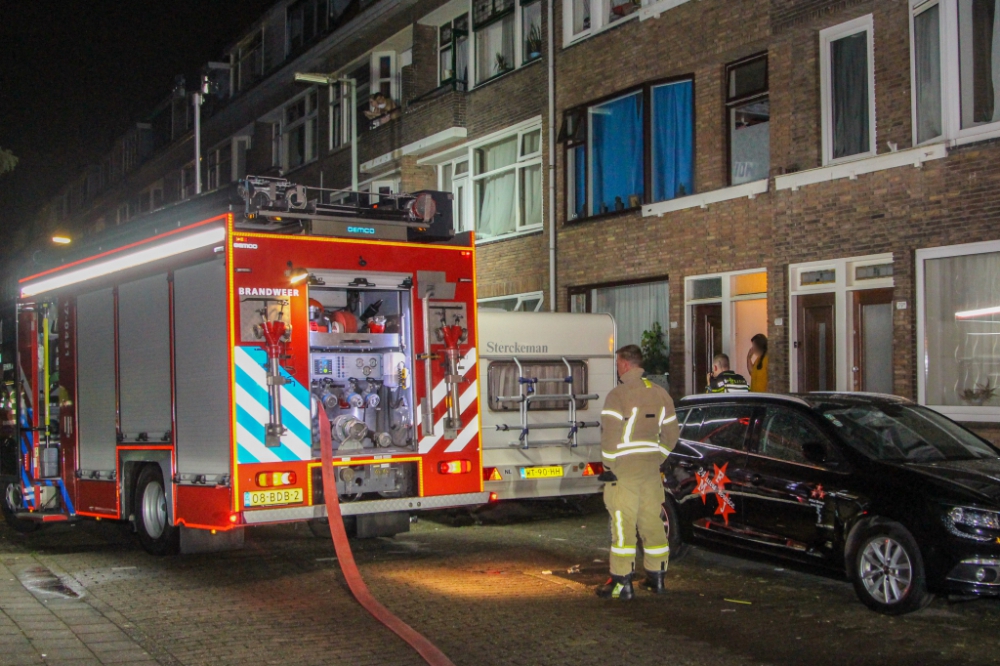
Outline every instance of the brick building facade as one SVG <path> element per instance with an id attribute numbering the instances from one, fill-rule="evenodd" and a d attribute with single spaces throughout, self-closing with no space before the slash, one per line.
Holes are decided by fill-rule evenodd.
<path id="1" fill-rule="evenodd" d="M 375 192 L 438 188 L 454 191 L 462 225 L 479 233 L 480 297 L 509 308 L 549 308 L 549 173 L 555 186 L 557 309 L 610 311 L 617 316 L 620 342 L 639 342 L 642 332 L 659 322 L 669 346 L 671 390 L 676 396 L 698 390 L 711 353 L 725 350 L 743 371 L 751 334 L 769 337 L 769 390 L 876 390 L 915 398 L 986 432 L 1000 419 L 1000 400 L 990 392 L 1000 376 L 1000 353 L 994 358 L 994 284 L 1000 284 L 1000 234 L 992 220 L 1000 206 L 995 163 L 1000 148 L 1000 0 L 553 0 L 555 124 L 548 123 L 547 5 L 542 0 L 378 0 L 335 12 L 336 2 L 280 2 L 224 55 L 229 88 L 204 113 L 204 162 L 218 146 L 232 146 L 231 176 L 283 174 L 293 181 L 343 188 L 351 181 L 347 110 L 330 103 L 347 88 L 311 88 L 292 82 L 297 70 L 369 79 L 368 92 L 382 86 L 399 108 L 358 137 L 361 186 Z M 167 101 L 136 133 L 170 131 L 116 147 L 137 154 L 116 179 L 84 174 L 42 216 L 50 229 L 71 220 L 84 230 L 120 223 L 151 208 L 159 186 L 161 206 L 189 196 L 192 145 L 185 91 Z M 308 6 L 331 19 L 304 37 L 301 13 Z M 550 161 L 550 130 L 557 146 Z"/>

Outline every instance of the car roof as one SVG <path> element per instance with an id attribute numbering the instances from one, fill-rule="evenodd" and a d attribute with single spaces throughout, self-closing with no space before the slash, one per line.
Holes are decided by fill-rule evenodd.
<path id="1" fill-rule="evenodd" d="M 911 404 L 910 400 L 896 395 L 865 392 L 812 392 L 801 394 L 751 393 L 728 393 L 694 394 L 682 397 L 677 406 L 685 406 L 710 403 L 719 401 L 760 403 L 761 402 L 784 402 L 812 408 L 821 403 L 834 402 L 844 404 Z"/>

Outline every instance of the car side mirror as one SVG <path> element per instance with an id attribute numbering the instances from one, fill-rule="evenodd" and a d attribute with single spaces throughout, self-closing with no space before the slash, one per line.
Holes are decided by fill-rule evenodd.
<path id="1" fill-rule="evenodd" d="M 827 455 L 826 448 L 823 444 L 816 442 L 805 442 L 802 447 L 803 454 L 806 460 L 815 464 L 821 464 L 827 462 Z"/>

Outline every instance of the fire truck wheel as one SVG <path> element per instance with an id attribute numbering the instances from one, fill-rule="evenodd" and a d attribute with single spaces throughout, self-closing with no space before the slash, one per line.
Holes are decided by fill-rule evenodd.
<path id="1" fill-rule="evenodd" d="M 179 529 L 169 523 L 166 497 L 162 475 L 158 465 L 145 465 L 140 472 L 135 487 L 133 512 L 136 532 L 143 548 L 151 554 L 159 556 L 177 553 L 179 546 Z"/>
<path id="2" fill-rule="evenodd" d="M 18 483 L 9 482 L 4 485 L 4 492 L 0 504 L 5 521 L 9 527 L 18 532 L 23 533 L 29 533 L 34 532 L 41 528 L 41 523 L 17 518 L 15 514 L 23 508 L 21 489 Z"/>

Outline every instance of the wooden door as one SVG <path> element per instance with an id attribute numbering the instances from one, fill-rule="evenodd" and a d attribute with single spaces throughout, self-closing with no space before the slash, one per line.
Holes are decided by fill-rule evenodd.
<path id="1" fill-rule="evenodd" d="M 698 305 L 693 306 L 694 332 L 694 352 L 693 369 L 694 375 L 693 392 L 698 393 L 704 392 L 706 388 L 706 376 L 711 370 L 713 357 L 722 352 L 722 304 L 715 303 Z"/>
<path id="2" fill-rule="evenodd" d="M 799 391 L 836 391 L 835 340 L 835 294 L 830 293 L 806 295 L 798 297 L 798 340 L 794 343 L 798 351 Z"/>

